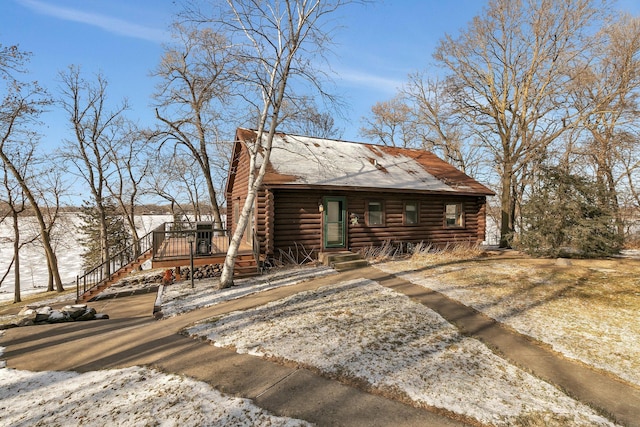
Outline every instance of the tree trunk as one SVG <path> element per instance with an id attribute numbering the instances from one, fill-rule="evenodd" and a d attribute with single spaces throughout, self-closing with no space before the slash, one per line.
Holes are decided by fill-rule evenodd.
<path id="1" fill-rule="evenodd" d="M 64 291 L 58 268 L 57 258 L 52 247 L 48 229 L 44 221 L 44 217 L 35 197 L 22 176 L 8 157 L 0 149 L 0 158 L 10 170 L 20 186 L 23 192 L 27 197 L 36 216 L 41 233 L 41 237 L 48 265 L 52 272 L 56 286 L 56 290 L 60 292 Z"/>
<path id="2" fill-rule="evenodd" d="M 111 273 L 110 268 L 110 254 L 109 243 L 108 226 L 106 217 L 106 213 L 102 205 L 102 199 L 98 204 L 99 209 L 100 221 L 100 225 L 101 229 L 100 231 L 102 259 L 104 265 L 103 269 L 104 277 L 109 278 Z"/>
<path id="3" fill-rule="evenodd" d="M 21 302 L 20 268 L 19 252 L 20 246 L 19 217 L 17 212 L 13 211 L 12 215 L 13 217 L 14 239 L 14 303 L 18 303 Z"/>
<path id="4" fill-rule="evenodd" d="M 512 168 L 510 164 L 505 163 L 502 174 L 501 181 L 502 188 L 501 193 L 501 226 L 499 248 L 509 248 L 514 229 L 513 227 L 512 200 L 511 194 L 512 174 Z"/>
<path id="5" fill-rule="evenodd" d="M 205 179 L 207 184 L 208 190 L 210 197 L 211 208 L 214 224 L 214 228 L 220 229 L 224 228 L 218 204 L 216 198 L 216 193 L 211 176 L 210 177 L 211 171 L 205 173 Z"/>
<path id="6" fill-rule="evenodd" d="M 53 278 L 55 283 L 57 292 L 63 292 L 64 290 L 58 268 L 57 257 L 51 246 L 51 241 L 49 233 L 46 229 L 42 231 L 42 235 L 43 245 L 45 249 L 45 252 L 50 269 L 53 274 Z M 44 224 L 42 224 L 40 228 L 44 228 Z"/>
<path id="7" fill-rule="evenodd" d="M 54 287 L 54 281 L 53 274 L 51 270 L 48 265 L 47 271 L 48 272 L 48 276 L 47 291 L 50 292 L 51 292 L 55 290 Z"/>
<path id="8" fill-rule="evenodd" d="M 257 193 L 257 188 L 253 184 L 250 188 L 237 224 L 233 235 L 230 242 L 229 248 L 226 255 L 220 279 L 220 287 L 221 289 L 229 287 L 233 285 L 233 279 L 235 264 L 235 262 L 241 242 L 249 221 L 252 217 L 251 213 Z"/>

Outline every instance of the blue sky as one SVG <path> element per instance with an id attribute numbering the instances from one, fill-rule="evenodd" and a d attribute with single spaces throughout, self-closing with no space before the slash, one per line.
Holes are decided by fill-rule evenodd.
<path id="1" fill-rule="evenodd" d="M 114 103 L 127 96 L 132 108 L 129 115 L 143 124 L 153 124 L 152 110 L 148 107 L 155 82 L 148 74 L 156 67 L 162 52 L 162 43 L 169 41 L 168 28 L 179 8 L 179 1 L 161 0 L 1 0 L 0 5 L 0 42 L 4 45 L 20 44 L 20 49 L 34 53 L 29 67 L 31 80 L 37 80 L 55 94 L 59 85 L 58 73 L 72 64 L 81 66 L 84 73 L 102 72 L 109 82 L 108 95 Z M 335 72 L 336 89 L 346 106 L 344 119 L 337 123 L 344 131 L 344 140 L 363 140 L 358 135 L 362 117 L 368 114 L 373 103 L 390 99 L 409 73 L 433 67 L 431 55 L 444 33 L 455 34 L 483 9 L 486 0 L 387 0 L 363 5 L 350 5 L 339 12 L 338 21 L 343 27 L 335 34 L 333 68 Z M 47 122 L 42 143 L 53 149 L 63 139 L 71 136 L 62 113 L 51 112 L 42 117 Z M 640 13 L 640 1 L 625 0 L 618 3 L 620 8 L 636 14 Z"/>

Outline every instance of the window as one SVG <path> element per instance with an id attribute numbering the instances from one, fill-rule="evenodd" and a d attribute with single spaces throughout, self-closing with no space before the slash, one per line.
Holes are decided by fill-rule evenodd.
<path id="1" fill-rule="evenodd" d="M 449 203 L 445 205 L 445 226 L 449 228 L 460 227 L 464 227 L 463 214 L 463 207 L 461 203 Z"/>
<path id="2" fill-rule="evenodd" d="M 368 226 L 384 226 L 384 206 L 382 202 L 378 201 L 370 201 L 367 203 L 366 222 Z"/>
<path id="3" fill-rule="evenodd" d="M 415 201 L 408 201 L 404 203 L 404 225 L 415 225 L 419 223 L 419 203 Z"/>

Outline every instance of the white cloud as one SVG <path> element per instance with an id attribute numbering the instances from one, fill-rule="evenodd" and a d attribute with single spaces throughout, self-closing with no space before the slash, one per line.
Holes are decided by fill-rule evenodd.
<path id="1" fill-rule="evenodd" d="M 336 69 L 335 71 L 339 79 L 347 83 L 372 89 L 376 91 L 381 91 L 391 94 L 395 94 L 403 85 L 406 81 L 399 79 L 386 77 L 365 72 L 353 69 Z"/>
<path id="2" fill-rule="evenodd" d="M 169 40 L 169 36 L 167 32 L 163 30 L 155 28 L 147 27 L 116 18 L 94 13 L 86 12 L 77 9 L 61 7 L 53 5 L 37 0 L 18 0 L 20 4 L 38 13 L 64 20 L 82 23 L 103 29 L 108 32 L 128 37 L 136 38 L 160 43 Z"/>

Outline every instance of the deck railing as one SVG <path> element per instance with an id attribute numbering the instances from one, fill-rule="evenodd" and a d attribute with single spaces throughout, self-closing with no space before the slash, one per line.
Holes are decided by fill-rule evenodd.
<path id="1" fill-rule="evenodd" d="M 192 248 L 194 258 L 208 257 L 226 254 L 229 246 L 229 236 L 227 228 L 217 228 L 211 223 L 168 222 L 161 225 L 140 239 L 137 245 L 133 244 L 114 255 L 108 260 L 76 277 L 77 299 L 85 293 L 107 282 L 120 270 L 138 259 L 143 255 L 150 251 L 154 261 L 189 259 Z M 252 252 L 259 266 L 260 249 L 259 242 L 254 231 L 253 235 Z"/>
<path id="2" fill-rule="evenodd" d="M 193 252 L 194 258 L 203 257 L 208 257 L 213 255 L 226 253 L 229 245 L 229 237 L 226 229 L 222 228 L 217 228 L 211 223 L 174 223 L 167 223 L 153 231 L 153 257 L 154 261 L 160 261 L 188 257 L 190 253 L 190 245 L 193 245 Z M 189 237 L 192 237 L 192 243 L 189 242 Z"/>
<path id="3" fill-rule="evenodd" d="M 137 242 L 130 245 L 97 266 L 76 277 L 77 299 L 83 294 L 100 285 L 108 281 L 117 271 L 133 262 L 141 256 L 152 249 L 153 245 L 153 231 L 140 238 Z"/>

